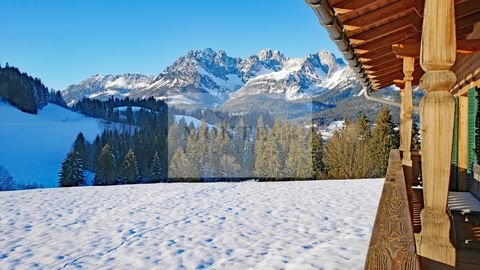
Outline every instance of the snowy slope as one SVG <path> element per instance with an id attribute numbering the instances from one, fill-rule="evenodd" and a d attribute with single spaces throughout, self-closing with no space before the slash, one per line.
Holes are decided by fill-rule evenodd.
<path id="1" fill-rule="evenodd" d="M 92 140 L 103 129 L 101 124 L 98 120 L 86 117 L 63 108 L 56 105 L 50 104 L 45 107 L 36 115 L 24 113 L 12 106 L 6 103 L 0 102 L 0 164 L 7 168 L 17 182 L 34 182 L 48 187 L 57 186 L 58 176 L 61 164 L 79 132 L 83 132 L 86 138 Z"/>
<path id="2" fill-rule="evenodd" d="M 175 122 L 178 124 L 182 119 L 184 120 L 187 126 L 191 124 L 197 129 L 201 126 L 202 122 L 202 121 L 194 117 L 183 115 L 174 115 Z M 210 124 L 207 124 L 208 128 L 215 128 L 215 126 Z"/>
<path id="3" fill-rule="evenodd" d="M 363 269 L 374 219 L 384 180 L 351 180 L 347 181 L 326 181 L 259 183 L 255 182 L 195 184 L 190 183 L 100 187 L 90 187 L 4 192 L 0 194 L 0 268 L 11 269 L 247 269 Z"/>

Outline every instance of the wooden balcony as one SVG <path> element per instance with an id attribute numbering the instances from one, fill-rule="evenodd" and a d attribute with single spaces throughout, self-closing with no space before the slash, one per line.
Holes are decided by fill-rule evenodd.
<path id="1" fill-rule="evenodd" d="M 456 250 L 456 263 L 454 267 L 430 260 L 417 255 L 415 241 L 415 235 L 421 231 L 420 213 L 423 208 L 423 192 L 421 174 L 421 155 L 417 152 L 412 150 L 412 166 L 403 166 L 400 151 L 394 150 L 390 153 L 389 164 L 369 247 L 365 269 L 480 269 L 480 202 L 470 192 L 450 192 L 447 211 L 450 216 L 452 223 L 450 238 Z"/>
<path id="2" fill-rule="evenodd" d="M 414 232 L 410 210 L 406 183 L 399 150 L 391 150 L 386 178 L 379 205 L 372 234 L 366 262 L 365 269 L 420 269 L 420 262 L 419 258 L 416 254 Z"/>

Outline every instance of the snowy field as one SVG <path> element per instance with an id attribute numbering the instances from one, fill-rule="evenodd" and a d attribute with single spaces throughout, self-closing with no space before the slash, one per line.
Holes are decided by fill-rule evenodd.
<path id="1" fill-rule="evenodd" d="M 237 183 L 161 184 L 105 187 L 90 187 L 0 192 L 0 269 L 249 269 L 363 269 L 372 228 L 384 180 L 369 180 L 289 182 L 266 183 L 250 182 Z"/>
<path id="2" fill-rule="evenodd" d="M 58 180 L 58 174 L 61 168 L 61 164 L 72 145 L 78 133 L 82 132 L 88 140 L 93 140 L 97 134 L 101 132 L 104 128 L 101 122 L 96 119 L 87 117 L 53 104 L 48 105 L 38 112 L 38 115 L 24 113 L 9 104 L 0 101 L 0 164 L 7 168 L 15 180 L 20 183 L 36 182 L 46 187 L 50 187 L 57 186 Z"/>

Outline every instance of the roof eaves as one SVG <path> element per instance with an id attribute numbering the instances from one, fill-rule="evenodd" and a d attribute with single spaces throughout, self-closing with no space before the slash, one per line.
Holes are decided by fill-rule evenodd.
<path id="1" fill-rule="evenodd" d="M 348 62 L 350 67 L 357 73 L 357 76 L 360 81 L 367 89 L 370 93 L 374 88 L 368 76 L 364 71 L 362 64 L 357 57 L 351 44 L 343 29 L 343 27 L 336 16 L 334 10 L 331 6 L 328 0 L 306 0 L 307 4 L 311 7 L 319 19 L 320 23 L 322 24 L 329 34 L 330 38 L 334 41 L 338 48 L 342 53 L 344 57 Z"/>

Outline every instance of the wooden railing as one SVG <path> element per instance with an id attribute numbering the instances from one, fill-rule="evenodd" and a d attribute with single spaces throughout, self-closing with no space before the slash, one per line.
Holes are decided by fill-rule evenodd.
<path id="1" fill-rule="evenodd" d="M 418 233 L 421 231 L 421 227 L 420 212 L 424 208 L 423 197 L 423 192 L 422 185 L 423 185 L 421 173 L 421 155 L 419 151 L 411 151 L 411 158 L 412 162 L 410 166 L 403 164 L 404 175 L 405 177 L 406 189 L 408 197 L 409 207 L 412 223 L 414 229 L 414 233 Z"/>
<path id="2" fill-rule="evenodd" d="M 387 173 L 373 229 L 366 261 L 365 269 L 420 269 L 420 258 L 416 255 L 413 223 L 410 209 L 414 206 L 409 204 L 406 182 L 400 154 L 399 150 L 392 150 L 390 154 Z"/>
<path id="3" fill-rule="evenodd" d="M 416 255 L 416 250 L 414 233 L 419 233 L 421 229 L 420 213 L 423 208 L 423 195 L 421 167 L 421 155 L 414 150 L 411 155 L 412 163 L 402 164 L 400 151 L 394 150 L 390 154 L 388 169 L 376 217 L 366 261 L 365 269 L 480 269 L 480 219 L 476 213 L 478 207 L 474 207 L 459 198 L 471 198 L 471 202 L 477 199 L 467 192 L 454 192 L 449 195 L 448 211 L 452 221 L 451 238 L 456 250 L 456 263 L 454 267 Z M 464 211 L 462 207 L 468 207 L 468 213 Z M 478 205 L 478 201 L 473 204 Z"/>

